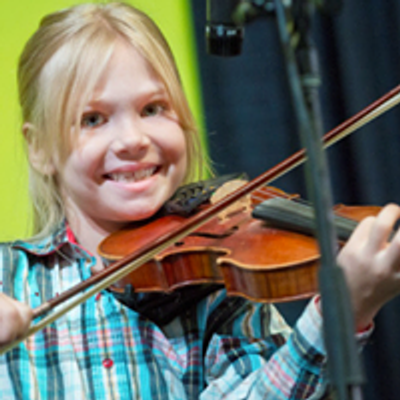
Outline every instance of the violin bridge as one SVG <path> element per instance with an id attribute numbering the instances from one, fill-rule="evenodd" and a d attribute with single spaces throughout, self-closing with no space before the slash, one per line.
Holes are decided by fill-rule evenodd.
<path id="1" fill-rule="evenodd" d="M 222 223 L 226 222 L 229 216 L 235 213 L 244 211 L 251 212 L 251 195 L 246 195 L 240 199 L 236 202 L 226 208 L 221 212 L 218 215 L 219 222 Z M 232 180 L 225 183 L 218 188 L 210 198 L 210 203 L 214 204 L 216 203 L 231 193 L 233 193 L 248 182 L 245 180 L 235 179 L 237 180 Z"/>

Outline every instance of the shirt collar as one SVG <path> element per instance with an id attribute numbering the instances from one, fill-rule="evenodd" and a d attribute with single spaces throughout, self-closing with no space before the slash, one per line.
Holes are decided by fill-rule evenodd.
<path id="1" fill-rule="evenodd" d="M 88 251 L 78 244 L 74 234 L 66 221 L 64 221 L 60 226 L 47 236 L 40 239 L 18 240 L 13 243 L 11 247 L 22 249 L 30 253 L 40 256 L 45 256 L 57 252 L 62 247 L 66 246 L 70 248 L 73 254 L 75 253 L 78 257 L 89 257 Z"/>

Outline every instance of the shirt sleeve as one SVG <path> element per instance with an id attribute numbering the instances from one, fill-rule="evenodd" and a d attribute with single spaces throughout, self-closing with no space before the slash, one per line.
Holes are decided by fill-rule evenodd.
<path id="1" fill-rule="evenodd" d="M 322 336 L 322 319 L 315 302 L 311 300 L 293 330 L 287 325 L 277 310 L 273 305 L 253 305 L 248 302 L 242 306 L 241 313 L 232 311 L 235 316 L 229 322 L 219 326 L 210 339 L 205 358 L 206 382 L 206 389 L 201 396 L 201 400 L 216 399 L 261 399 L 286 400 L 322 398 L 326 387 L 325 378 L 326 356 Z M 225 310 L 229 315 L 229 304 L 220 304 Z"/>

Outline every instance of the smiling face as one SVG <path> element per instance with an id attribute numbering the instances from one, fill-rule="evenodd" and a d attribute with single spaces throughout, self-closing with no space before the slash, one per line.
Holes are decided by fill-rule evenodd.
<path id="1" fill-rule="evenodd" d="M 187 165 L 186 146 L 184 133 L 175 114 L 163 85 L 143 57 L 131 46 L 121 40 L 117 42 L 112 56 L 104 74 L 96 86 L 92 97 L 85 107 L 81 120 L 81 129 L 75 140 L 73 147 L 57 176 L 63 198 L 66 205 L 67 217 L 74 230 L 88 234 L 92 230 L 106 234 L 121 228 L 128 222 L 141 220 L 154 214 L 174 192 L 181 183 L 185 175 Z"/>

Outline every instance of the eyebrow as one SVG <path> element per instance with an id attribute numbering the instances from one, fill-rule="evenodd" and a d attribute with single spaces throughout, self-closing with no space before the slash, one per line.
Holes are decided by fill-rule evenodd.
<path id="1" fill-rule="evenodd" d="M 135 97 L 139 98 L 145 96 L 154 97 L 158 96 L 169 97 L 168 93 L 166 89 L 163 84 L 161 84 L 156 86 L 155 88 L 152 84 L 151 87 L 146 88 L 146 87 L 138 93 L 136 91 L 135 96 Z M 101 94 L 90 99 L 86 106 L 94 106 L 100 104 L 106 104 L 111 102 L 102 96 L 104 92 L 102 92 Z"/>

